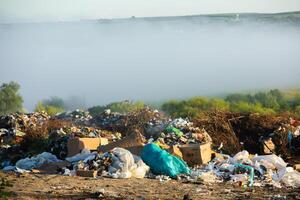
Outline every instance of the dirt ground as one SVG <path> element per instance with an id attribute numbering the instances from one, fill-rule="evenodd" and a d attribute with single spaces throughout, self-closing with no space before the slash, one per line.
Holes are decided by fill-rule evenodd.
<path id="1" fill-rule="evenodd" d="M 97 179 L 80 177 L 70 177 L 58 175 L 27 174 L 17 175 L 13 173 L 9 174 L 5 174 L 1 173 L 2 178 L 4 175 L 14 185 L 6 190 L 12 192 L 8 199 L 140 199 L 138 200 L 147 199 L 220 199 L 294 199 L 300 199 L 300 189 L 282 189 L 267 187 L 264 188 L 256 187 L 252 190 L 242 188 L 229 183 L 216 183 L 212 184 L 194 183 L 185 183 L 173 180 L 165 182 L 160 182 L 159 180 L 147 179 L 119 179 L 101 178 Z"/>

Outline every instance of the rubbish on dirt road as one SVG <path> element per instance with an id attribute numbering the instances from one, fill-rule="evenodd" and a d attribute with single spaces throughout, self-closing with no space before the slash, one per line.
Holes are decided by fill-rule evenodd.
<path id="1" fill-rule="evenodd" d="M 84 149 L 95 150 L 97 150 L 98 147 L 102 145 L 107 145 L 108 143 L 108 142 L 107 138 L 79 138 L 75 137 L 77 138 L 70 138 L 67 143 L 68 153 L 68 157 L 73 156 L 79 153 Z"/>
<path id="2" fill-rule="evenodd" d="M 161 182 L 166 182 L 171 180 L 172 179 L 168 176 L 162 175 L 157 175 L 159 176 L 155 176 L 155 179 L 159 180 Z"/>
<path id="3" fill-rule="evenodd" d="M 235 173 L 239 173 L 243 173 L 243 172 L 248 174 L 249 172 L 249 178 L 245 179 L 248 180 L 249 183 L 248 186 L 251 187 L 253 186 L 254 172 L 254 168 L 250 166 L 241 164 L 239 163 L 235 163 L 237 164 L 234 164 L 235 169 L 234 170 Z M 236 175 L 238 174 L 234 174 Z"/>
<path id="4" fill-rule="evenodd" d="M 192 179 L 200 178 L 203 173 L 211 172 L 221 179 L 226 180 L 230 179 L 234 182 L 238 182 L 242 185 L 251 187 L 255 185 L 272 185 L 275 187 L 280 187 L 283 185 L 290 187 L 299 187 L 299 180 L 300 173 L 295 170 L 291 167 L 285 167 L 288 165 L 283 160 L 283 159 L 273 154 L 269 155 L 255 156 L 251 158 L 248 152 L 244 150 L 244 151 L 238 153 L 233 157 L 226 155 L 219 156 L 213 159 L 205 168 L 195 169 L 192 170 L 191 175 Z"/>
<path id="5" fill-rule="evenodd" d="M 181 151 L 183 159 L 189 166 L 200 165 L 208 163 L 211 159 L 211 153 L 212 155 L 211 149 L 211 145 L 210 143 L 206 143 L 204 144 L 190 144 L 179 146 L 180 151 Z"/>
<path id="6" fill-rule="evenodd" d="M 108 145 L 99 146 L 98 151 L 102 152 L 106 152 L 111 150 L 115 148 L 116 147 L 124 148 L 128 150 L 133 154 L 137 155 L 141 155 L 140 154 L 143 148 L 145 139 L 143 137 L 140 132 L 136 130 L 129 135 L 120 140 L 107 144 Z"/>
<path id="7" fill-rule="evenodd" d="M 158 145 L 150 143 L 150 144 L 145 145 L 142 151 L 141 156 L 142 160 L 150 167 L 151 172 L 158 175 L 166 175 L 172 178 L 176 178 L 177 175 L 182 174 L 187 174 L 191 173 L 187 165 L 184 161 L 177 157 L 170 154 L 166 151 L 158 147 Z"/>
<path id="8" fill-rule="evenodd" d="M 54 162 L 58 162 L 60 161 L 56 156 L 52 154 L 47 152 L 43 152 L 43 153 L 33 157 L 29 158 L 22 159 L 17 162 L 16 163 L 16 167 L 20 169 L 30 170 L 34 168 L 37 168 L 43 165 L 44 164 Z"/>

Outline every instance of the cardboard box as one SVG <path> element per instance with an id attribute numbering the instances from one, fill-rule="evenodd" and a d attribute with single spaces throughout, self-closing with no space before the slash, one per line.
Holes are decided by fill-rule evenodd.
<path id="1" fill-rule="evenodd" d="M 181 151 L 178 146 L 171 146 L 167 151 L 171 154 L 180 158 L 183 159 L 183 156 Z"/>
<path id="2" fill-rule="evenodd" d="M 96 178 L 97 176 L 97 171 L 93 170 L 77 170 L 76 175 L 78 176 L 85 177 L 89 177 Z"/>
<path id="3" fill-rule="evenodd" d="M 184 161 L 190 166 L 205 164 L 211 161 L 211 152 L 212 154 L 211 148 L 211 144 L 209 143 L 205 143 L 203 144 L 190 144 L 184 145 L 179 147 L 181 151 L 183 158 Z"/>
<path id="4" fill-rule="evenodd" d="M 300 164 L 295 164 L 294 167 L 295 170 L 300 171 Z"/>
<path id="5" fill-rule="evenodd" d="M 115 142 L 113 142 L 103 146 L 101 146 L 97 149 L 101 152 L 106 152 L 111 150 L 116 147 L 118 147 L 126 149 L 131 152 L 131 153 L 139 156 L 144 146 L 144 139 L 142 135 L 138 132 L 133 132 L 133 133 L 127 136 L 122 139 Z"/>
<path id="6" fill-rule="evenodd" d="M 108 142 L 107 138 L 71 138 L 73 139 L 69 139 L 67 143 L 68 153 L 68 157 L 73 156 L 79 153 L 84 149 L 95 150 L 101 145 L 105 145 L 109 143 Z"/>

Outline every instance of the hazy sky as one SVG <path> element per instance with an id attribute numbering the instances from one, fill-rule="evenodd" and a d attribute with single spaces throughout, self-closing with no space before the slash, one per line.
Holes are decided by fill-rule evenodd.
<path id="1" fill-rule="evenodd" d="M 170 16 L 215 13 L 242 12 L 283 12 L 300 10 L 300 0 L 0 0 L 0 22 L 21 22 L 54 21 L 76 20 L 83 19 L 108 18 L 120 18 L 134 16 L 140 17 L 143 16 Z"/>
<path id="2" fill-rule="evenodd" d="M 24 98 L 24 107 L 32 111 L 38 101 L 53 96 L 58 96 L 71 101 L 82 100 L 88 106 L 105 104 L 126 99 L 133 100 L 159 101 L 171 98 L 181 98 L 199 95 L 217 95 L 256 89 L 287 88 L 300 86 L 300 61 L 300 31 L 299 14 L 286 18 L 284 23 L 275 16 L 270 22 L 260 21 L 265 19 L 256 15 L 250 19 L 238 21 L 235 15 L 226 18 L 205 17 L 161 19 L 159 20 L 137 19 L 105 21 L 76 21 L 80 19 L 107 18 L 114 18 L 136 16 L 188 15 L 195 14 L 237 12 L 280 12 L 300 10 L 300 0 L 165 0 L 109 0 L 105 1 L 85 0 L 0 0 L 0 22 L 11 22 L 65 21 L 70 20 L 77 22 L 43 23 L 24 23 L 0 24 L 0 85 L 4 82 L 15 81 L 21 85 L 21 93 Z"/>

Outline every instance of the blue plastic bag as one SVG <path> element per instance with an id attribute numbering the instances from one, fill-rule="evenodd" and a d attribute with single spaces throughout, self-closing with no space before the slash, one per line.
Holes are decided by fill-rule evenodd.
<path id="1" fill-rule="evenodd" d="M 152 172 L 153 173 L 157 175 L 166 175 L 172 178 L 177 178 L 175 177 L 179 174 L 189 174 L 190 170 L 187 165 L 184 161 L 177 157 L 172 155 L 166 151 L 161 149 L 158 145 L 151 143 L 146 145 L 145 145 L 141 153 L 141 157 L 144 162 L 149 166 Z"/>

